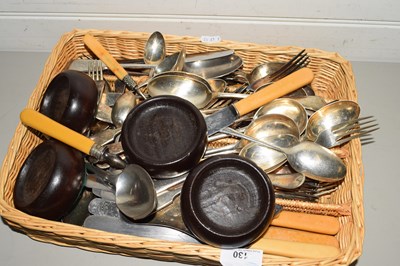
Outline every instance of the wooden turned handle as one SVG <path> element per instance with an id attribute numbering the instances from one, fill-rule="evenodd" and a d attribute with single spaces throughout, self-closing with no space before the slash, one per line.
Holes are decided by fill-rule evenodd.
<path id="1" fill-rule="evenodd" d="M 340 228 L 339 219 L 336 217 L 323 215 L 311 214 L 296 212 L 286 211 L 282 211 L 272 220 L 271 225 L 296 229 L 318 233 L 333 235 L 337 234 Z"/>
<path id="2" fill-rule="evenodd" d="M 95 37 L 89 34 L 86 34 L 83 39 L 84 44 L 88 46 L 91 51 L 113 72 L 120 80 L 123 80 L 125 76 L 129 75 L 128 74 L 127 72 L 116 60 L 102 45 Z"/>
<path id="3" fill-rule="evenodd" d="M 279 227 L 275 226 L 269 226 L 266 232 L 262 236 L 261 238 L 281 240 L 297 242 L 308 243 L 316 244 L 327 245 L 339 248 L 339 241 L 334 236 L 330 235 L 323 234 L 305 231 L 295 229 Z"/>
<path id="4" fill-rule="evenodd" d="M 236 109 L 241 116 L 250 112 L 264 105 L 273 100 L 283 96 L 312 82 L 314 75 L 311 69 L 307 68 L 303 68 L 299 70 L 294 72 L 289 75 L 254 93 L 249 96 L 248 97 L 233 104 Z"/>
<path id="5" fill-rule="evenodd" d="M 32 109 L 24 109 L 20 115 L 20 119 L 23 124 L 41 132 L 42 133 L 48 136 L 58 140 L 90 156 L 90 151 L 95 143 L 94 141 L 75 131 L 53 120 L 39 112 Z"/>
<path id="6" fill-rule="evenodd" d="M 317 244 L 296 242 L 290 241 L 271 239 L 261 238 L 249 247 L 252 249 L 258 249 L 262 250 L 267 254 L 299 258 L 320 258 L 337 257 L 341 252 L 339 248 L 333 246 Z"/>

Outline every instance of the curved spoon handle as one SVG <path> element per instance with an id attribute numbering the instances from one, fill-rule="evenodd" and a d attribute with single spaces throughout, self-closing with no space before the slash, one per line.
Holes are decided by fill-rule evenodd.
<path id="1" fill-rule="evenodd" d="M 21 121 L 24 125 L 28 126 L 64 143 L 88 155 L 91 155 L 90 152 L 95 143 L 94 141 L 79 133 L 59 123 L 44 115 L 39 112 L 32 109 L 25 109 L 21 112 L 20 117 Z"/>
<path id="2" fill-rule="evenodd" d="M 126 75 L 128 75 L 127 71 L 120 65 L 117 61 L 102 45 L 95 37 L 89 34 L 86 34 L 83 39 L 84 42 L 97 57 L 100 58 L 103 63 L 121 80 L 123 80 Z"/>
<path id="3" fill-rule="evenodd" d="M 277 81 L 255 93 L 252 94 L 246 98 L 241 100 L 238 102 L 233 104 L 237 111 L 241 116 L 250 112 L 273 100 L 283 96 L 312 82 L 314 75 L 311 69 L 307 68 L 303 68 Z"/>

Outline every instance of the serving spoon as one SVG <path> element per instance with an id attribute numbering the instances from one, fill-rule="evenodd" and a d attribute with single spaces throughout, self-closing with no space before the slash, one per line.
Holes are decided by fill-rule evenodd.
<path id="1" fill-rule="evenodd" d="M 343 179 L 347 172 L 346 166 L 342 160 L 332 151 L 312 141 L 302 141 L 289 147 L 285 147 L 285 148 L 272 145 L 268 143 L 236 131 L 231 128 L 227 127 L 220 130 L 220 132 L 232 135 L 253 142 L 263 145 L 267 147 L 281 152 L 285 154 L 290 165 L 296 172 L 303 173 L 308 177 L 315 180 L 326 182 L 336 182 Z"/>
<path id="2" fill-rule="evenodd" d="M 156 31 L 150 35 L 145 45 L 144 52 L 144 56 L 143 58 L 145 63 L 151 65 L 156 65 L 160 63 L 164 58 L 166 53 L 166 49 L 165 40 L 163 36 L 160 32 Z"/>

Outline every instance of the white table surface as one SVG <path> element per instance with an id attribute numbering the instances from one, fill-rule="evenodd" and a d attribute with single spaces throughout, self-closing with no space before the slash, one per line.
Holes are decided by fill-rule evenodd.
<path id="1" fill-rule="evenodd" d="M 364 198 L 365 220 L 365 237 L 362 257 L 353 264 L 358 266 L 397 265 L 397 255 L 400 245 L 400 231 L 398 227 L 400 219 L 398 210 L 400 181 L 400 177 L 397 171 L 400 131 L 400 116 L 397 109 L 400 92 L 398 77 L 400 76 L 400 64 L 396 64 L 369 62 L 352 62 L 362 115 L 375 115 L 380 125 L 380 129 L 374 133 L 375 143 L 363 146 L 363 160 L 365 171 Z M 4 222 L 0 222 L 0 265 L 39 265 L 43 266 L 50 265 L 90 265 L 103 266 L 116 265 L 121 266 L 130 265 L 184 265 L 178 263 L 164 262 L 84 251 L 76 248 L 61 247 L 56 245 L 35 241 L 24 235 L 11 230 Z M 1 92 L 0 103 L 0 157 L 2 162 L 19 120 L 19 113 L 25 106 L 42 72 L 48 53 L 22 53 L 0 52 L 0 88 Z"/>

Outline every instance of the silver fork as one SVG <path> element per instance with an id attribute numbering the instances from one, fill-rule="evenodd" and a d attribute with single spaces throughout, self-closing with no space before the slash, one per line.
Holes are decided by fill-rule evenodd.
<path id="1" fill-rule="evenodd" d="M 95 81 L 98 91 L 98 104 L 104 91 L 106 86 L 106 82 L 104 79 L 102 62 L 99 60 L 93 60 L 88 63 L 88 75 Z"/>
<path id="2" fill-rule="evenodd" d="M 88 63 L 88 76 L 89 76 L 95 81 L 98 92 L 98 96 L 97 101 L 98 106 L 96 114 L 96 118 L 101 121 L 107 122 L 108 123 L 112 123 L 111 116 L 111 107 L 103 103 L 102 99 L 104 91 L 105 91 L 108 84 L 104 78 L 102 61 L 98 60 L 93 60 Z"/>
<path id="3" fill-rule="evenodd" d="M 307 53 L 306 54 L 305 49 L 304 49 L 281 67 L 276 71 L 264 77 L 257 80 L 248 86 L 248 90 L 253 91 L 255 91 L 259 89 L 288 75 L 302 68 L 307 66 L 309 63 L 309 57 Z"/>
<path id="4" fill-rule="evenodd" d="M 379 129 L 378 124 L 372 116 L 368 116 L 341 123 L 334 126 L 321 132 L 316 138 L 315 142 L 325 147 L 330 148 L 338 146 L 348 142 L 353 139 L 358 138 L 365 144 L 367 143 L 371 143 L 371 133 Z"/>
<path id="5" fill-rule="evenodd" d="M 309 63 L 309 57 L 307 53 L 306 54 L 305 49 L 304 49 L 279 69 L 273 73 L 269 75 L 269 77 L 271 82 L 278 80 L 290 74 L 295 71 L 299 70 L 301 68 L 306 67 Z"/>
<path id="6" fill-rule="evenodd" d="M 88 74 L 93 80 L 98 81 L 104 80 L 103 72 L 103 68 L 102 63 L 100 60 L 91 60 L 88 64 Z"/>

